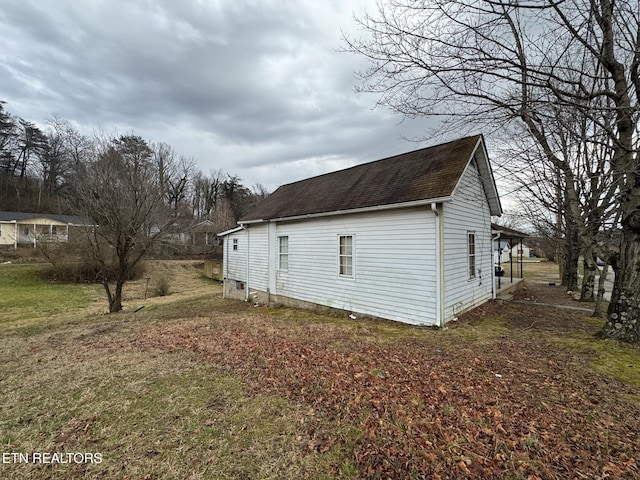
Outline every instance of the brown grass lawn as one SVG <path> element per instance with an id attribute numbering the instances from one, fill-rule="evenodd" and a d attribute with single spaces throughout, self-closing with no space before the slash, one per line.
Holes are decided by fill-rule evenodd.
<path id="1" fill-rule="evenodd" d="M 101 316 L 98 297 L 67 312 L 68 321 L 43 318 L 16 319 L 21 325 L 32 324 L 35 328 L 5 329 L 0 349 L 0 437 L 3 453 L 78 452 L 102 453 L 102 463 L 43 464 L 0 462 L 1 478 L 261 478 L 493 478 L 497 479 L 640 478 L 640 351 L 634 347 L 594 339 L 601 322 L 578 312 L 520 303 L 486 304 L 444 330 L 418 329 L 394 323 L 325 315 L 284 308 L 270 309 L 222 299 L 219 285 L 201 279 L 195 264 L 164 262 L 150 268 L 151 283 L 162 275 L 169 275 L 172 295 L 144 299 L 146 279 L 130 286 L 125 307 L 128 311 L 145 304 L 140 312 Z M 517 298 L 524 302 L 567 294 L 546 284 L 530 282 Z M 10 293 L 0 270 L 0 295 Z"/>

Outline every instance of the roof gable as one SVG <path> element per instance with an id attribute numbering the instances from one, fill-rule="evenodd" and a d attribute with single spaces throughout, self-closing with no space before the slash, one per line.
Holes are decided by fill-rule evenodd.
<path id="1" fill-rule="evenodd" d="M 490 163 L 488 157 L 485 146 L 483 141 L 479 141 L 476 146 L 475 150 L 469 160 L 466 168 L 473 164 L 479 175 L 480 184 L 483 190 L 488 203 L 491 215 L 502 216 L 502 208 Z M 462 180 L 462 175 L 452 193 L 454 196 Z"/>
<path id="2" fill-rule="evenodd" d="M 452 195 L 462 175 L 479 145 L 484 155 L 482 135 L 477 135 L 359 165 L 281 186 L 239 221 L 244 223 L 317 214 L 446 198 Z"/>

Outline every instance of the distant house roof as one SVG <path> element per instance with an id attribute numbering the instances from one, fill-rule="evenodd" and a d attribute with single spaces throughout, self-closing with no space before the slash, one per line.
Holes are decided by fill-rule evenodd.
<path id="1" fill-rule="evenodd" d="M 462 175 L 473 156 L 477 158 L 483 184 L 489 202 L 492 215 L 501 215 L 501 207 L 481 134 L 375 161 L 281 186 L 240 220 L 240 223 L 247 223 L 380 206 L 385 206 L 437 199 L 444 200 L 452 195 Z"/>
<path id="2" fill-rule="evenodd" d="M 20 222 L 31 219 L 40 218 L 47 218 L 72 225 L 91 225 L 93 222 L 85 217 L 69 215 L 50 214 L 46 213 L 22 212 L 12 212 L 0 211 L 0 222 Z"/>
<path id="3" fill-rule="evenodd" d="M 210 220 L 209 219 L 205 219 L 205 220 L 199 222 L 189 227 L 188 230 L 193 230 L 199 232 L 214 232 L 215 230 L 215 224 Z"/>

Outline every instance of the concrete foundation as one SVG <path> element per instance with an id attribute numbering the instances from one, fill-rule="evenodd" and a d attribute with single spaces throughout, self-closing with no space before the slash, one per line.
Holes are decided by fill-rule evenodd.
<path id="1" fill-rule="evenodd" d="M 282 306 L 311 310 L 317 312 L 339 316 L 345 316 L 352 312 L 315 303 L 279 295 L 272 295 L 268 292 L 253 289 L 249 289 L 248 301 L 259 304 L 275 308 Z M 246 283 L 230 279 L 226 279 L 223 286 L 225 298 L 240 300 L 247 300 Z M 364 318 L 377 319 L 377 317 L 355 313 L 358 318 Z"/>

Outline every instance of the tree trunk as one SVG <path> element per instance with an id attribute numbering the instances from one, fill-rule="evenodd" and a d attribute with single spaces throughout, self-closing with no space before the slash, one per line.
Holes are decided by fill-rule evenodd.
<path id="1" fill-rule="evenodd" d="M 605 324 L 599 335 L 633 343 L 640 342 L 640 233 L 634 229 L 623 227 L 620 252 L 617 258 L 617 267 L 615 271 L 615 277 L 614 286 Z"/>
<path id="2" fill-rule="evenodd" d="M 602 317 L 602 304 L 604 299 L 605 287 L 606 277 L 607 279 L 609 265 L 606 262 L 600 273 L 598 285 L 598 292 L 596 298 L 596 303 L 592 317 L 596 317 L 598 318 Z"/>
<path id="3" fill-rule="evenodd" d="M 569 225 L 566 233 L 565 244 L 563 250 L 563 267 L 562 271 L 561 284 L 566 287 L 568 291 L 578 291 L 578 274 L 579 252 L 579 239 L 578 232 L 574 225 Z"/>
<path id="4" fill-rule="evenodd" d="M 590 249 L 586 249 L 584 253 L 584 261 L 583 259 L 584 273 L 581 289 L 580 302 L 590 302 L 594 301 L 594 290 L 597 265 L 593 255 Z"/>
<path id="5" fill-rule="evenodd" d="M 124 281 L 119 279 L 116 283 L 114 292 L 112 292 L 107 279 L 104 277 L 102 283 L 108 298 L 109 309 L 109 313 L 116 313 L 122 311 L 122 293 Z"/>
<path id="6" fill-rule="evenodd" d="M 122 311 L 122 293 L 124 281 L 119 279 L 116 283 L 115 292 L 112 297 L 109 301 L 109 313 L 116 313 Z"/>

